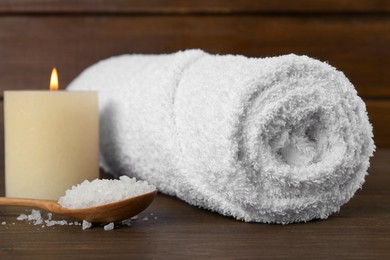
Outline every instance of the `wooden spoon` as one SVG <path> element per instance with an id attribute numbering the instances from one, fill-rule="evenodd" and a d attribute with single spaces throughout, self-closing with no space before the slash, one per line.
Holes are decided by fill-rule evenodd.
<path id="1" fill-rule="evenodd" d="M 128 219 L 138 214 L 148 207 L 154 199 L 157 192 L 157 190 L 151 192 L 132 197 L 126 199 L 111 203 L 93 207 L 76 209 L 64 208 L 56 200 L 47 200 L 23 198 L 16 198 L 0 197 L 0 206 L 20 206 L 35 207 L 55 213 L 60 214 L 80 220 L 84 220 L 96 223 L 102 223 L 113 222 Z"/>

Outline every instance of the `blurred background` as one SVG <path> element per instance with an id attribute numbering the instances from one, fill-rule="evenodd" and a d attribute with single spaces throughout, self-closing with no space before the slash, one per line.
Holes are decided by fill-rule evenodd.
<path id="1" fill-rule="evenodd" d="M 227 54 L 240 54 L 255 57 L 273 56 L 291 53 L 304 54 L 327 62 L 344 72 L 356 87 L 359 95 L 366 101 L 370 119 L 374 126 L 375 140 L 378 148 L 390 148 L 390 134 L 388 128 L 390 121 L 390 2 L 386 0 L 275 0 L 230 0 L 190 1 L 168 0 L 66 0 L 0 0 L 0 82 L 1 94 L 0 115 L 3 116 L 2 91 L 9 89 L 48 89 L 50 69 L 54 66 L 59 70 L 60 85 L 62 89 L 86 67 L 104 58 L 127 53 L 167 53 L 190 48 L 200 48 L 212 53 Z"/>

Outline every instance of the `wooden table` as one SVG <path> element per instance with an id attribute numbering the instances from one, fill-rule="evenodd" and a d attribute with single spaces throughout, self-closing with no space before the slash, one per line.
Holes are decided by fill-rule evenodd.
<path id="1" fill-rule="evenodd" d="M 63 226 L 45 227 L 30 225 L 26 222 L 15 220 L 18 215 L 25 212 L 25 208 L 7 207 L 0 207 L 0 259 L 50 259 L 63 258 L 74 259 L 78 258 L 137 259 L 230 259 L 288 258 L 297 259 L 303 258 L 312 259 L 390 259 L 390 150 L 378 150 L 372 161 L 369 175 L 364 186 L 349 203 L 343 206 L 340 213 L 332 215 L 329 219 L 301 224 L 277 225 L 245 223 L 191 206 L 175 198 L 159 194 L 150 207 L 129 227 L 124 226 L 111 231 L 105 231 L 100 226 L 83 231 L 80 226 Z M 4 170 L 0 175 L 0 193 L 4 194 Z M 142 220 L 146 215 L 149 220 Z M 7 224 L 1 225 L 4 220 Z"/>

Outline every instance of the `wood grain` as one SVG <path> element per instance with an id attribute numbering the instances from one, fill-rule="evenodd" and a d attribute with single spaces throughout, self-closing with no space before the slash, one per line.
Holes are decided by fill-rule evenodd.
<path id="1" fill-rule="evenodd" d="M 0 90 L 11 89 L 47 89 L 49 75 L 52 65 L 59 69 L 60 84 L 64 87 L 85 68 L 101 59 L 125 53 L 164 53 L 191 48 L 202 48 L 212 53 L 231 53 L 257 57 L 272 56 L 290 53 L 305 54 L 328 62 L 345 73 L 356 87 L 362 97 L 390 97 L 390 80 L 388 76 L 390 65 L 390 53 L 387 48 L 390 44 L 390 17 L 360 17 L 359 19 L 334 16 L 319 17 L 296 17 L 292 16 L 274 17 L 252 16 L 205 16 L 165 16 L 161 17 L 149 16 L 40 16 L 36 17 L 24 16 L 0 16 Z"/>
<path id="2" fill-rule="evenodd" d="M 7 89 L 47 89 L 51 66 L 57 66 L 60 74 L 60 84 L 63 88 L 86 67 L 101 59 L 125 53 L 166 53 L 188 48 L 202 48 L 213 53 L 233 53 L 259 57 L 278 55 L 292 52 L 309 55 L 328 62 L 344 72 L 365 99 L 370 119 L 374 126 L 375 140 L 378 147 L 390 147 L 390 80 L 388 76 L 390 71 L 390 4 L 388 0 L 277 0 L 234 0 L 190 1 L 168 0 L 66 0 L 0 0 L 0 91 Z M 372 160 L 366 182 L 351 201 L 342 207 L 340 212 L 323 221 L 312 221 L 306 224 L 274 225 L 244 223 L 191 206 L 177 199 L 159 194 L 149 208 L 129 227 L 123 226 L 109 232 L 100 227 L 82 231 L 80 226 L 40 227 L 15 220 L 18 215 L 25 212 L 24 208 L 0 208 L 0 259 L 138 259 L 337 259 L 390 259 L 390 150 L 379 149 Z M 0 101 L 0 196 L 4 195 L 4 152 L 3 105 Z"/>
<path id="3" fill-rule="evenodd" d="M 30 225 L 15 219 L 21 213 L 26 213 L 23 208 L 8 208 L 0 207 L 0 222 L 5 221 L 7 225 L 0 225 L 0 259 L 23 259 L 27 258 L 54 259 L 97 259 L 101 258 L 124 259 L 282 259 L 388 259 L 390 255 L 390 177 L 388 170 L 390 166 L 390 150 L 379 150 L 372 160 L 370 171 L 362 190 L 358 191 L 354 198 L 341 208 L 340 213 L 334 214 L 326 220 L 312 221 L 304 224 L 276 225 L 245 223 L 191 206 L 177 199 L 159 194 L 148 209 L 139 215 L 138 220 L 134 221 L 130 227 L 122 226 L 113 231 L 104 231 L 102 226 L 83 231 L 80 226 L 63 226 L 45 227 Z M 54 216 L 57 220 L 62 217 Z M 149 220 L 143 220 L 145 216 Z"/>
<path id="4" fill-rule="evenodd" d="M 390 100 L 367 100 L 366 103 L 367 108 L 369 117 L 371 122 L 373 126 L 374 137 L 375 143 L 378 147 L 382 148 L 383 147 L 390 148 L 390 133 L 389 129 L 390 125 Z"/>
<path id="5" fill-rule="evenodd" d="M 347 12 L 360 13 L 382 13 L 390 11 L 390 3 L 386 0 L 318 0 L 314 1 L 308 0 L 298 0 L 294 1 L 286 0 L 271 1 L 267 0 L 231 0 L 227 1 L 221 0 L 205 1 L 189 0 L 185 1 L 175 0 L 149 0 L 145 1 L 139 0 L 112 0 L 108 1 L 84 0 L 69 0 L 65 1 L 57 0 L 0 0 L 0 12 L 11 13 L 9 12 L 20 13 L 110 13 L 121 14 L 126 13 L 167 14 L 183 14 L 206 13 L 228 14 L 237 13 L 289 12 L 304 13 L 325 13 L 329 12 L 336 13 L 343 13 Z"/>

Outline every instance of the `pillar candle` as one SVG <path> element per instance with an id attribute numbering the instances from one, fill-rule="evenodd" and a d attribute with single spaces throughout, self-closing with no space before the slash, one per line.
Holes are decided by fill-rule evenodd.
<path id="1" fill-rule="evenodd" d="M 99 174 L 98 161 L 99 154 L 98 147 L 98 103 L 97 92 L 43 91 L 5 91 L 4 98 L 5 146 L 5 169 L 6 197 L 24 197 L 56 200 L 65 193 L 66 189 L 81 182 L 86 179 L 91 180 L 97 178 Z"/>

